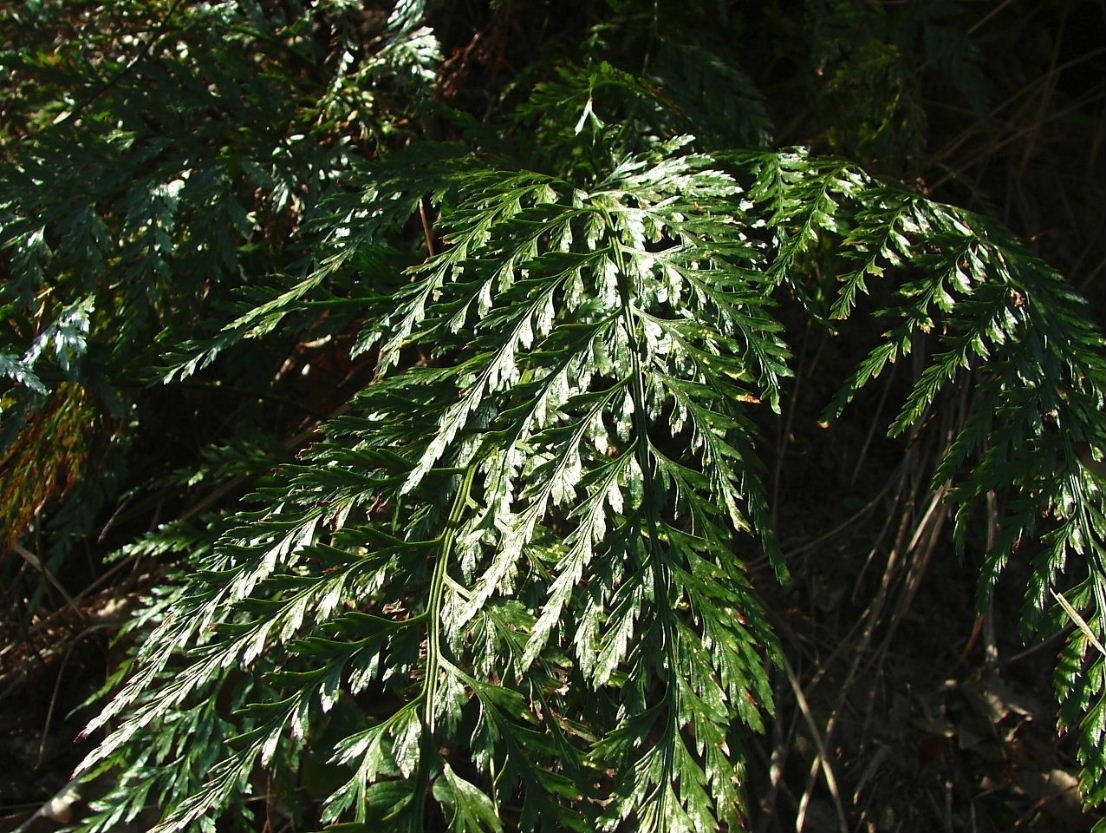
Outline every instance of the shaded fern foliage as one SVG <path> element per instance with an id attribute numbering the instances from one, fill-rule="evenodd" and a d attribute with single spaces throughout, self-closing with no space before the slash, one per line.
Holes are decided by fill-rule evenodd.
<path id="1" fill-rule="evenodd" d="M 923 363 L 890 428 L 891 435 L 922 436 L 945 409 L 959 420 L 932 480 L 956 509 L 956 542 L 970 550 L 988 500 L 1001 497 L 1002 525 L 982 560 L 981 604 L 1010 558 L 1033 559 L 1024 621 L 1027 635 L 1074 623 L 1056 665 L 1060 724 L 1078 736 L 1085 804 L 1106 804 L 1106 539 L 1100 454 L 1106 446 L 1104 341 L 1074 291 L 997 221 L 872 176 L 845 159 L 771 147 L 764 97 L 702 25 L 714 6 L 663 32 L 664 13 L 613 3 L 567 55 L 550 46 L 481 113 L 434 93 L 441 79 L 463 78 L 463 52 L 443 60 L 447 12 L 414 0 L 377 12 L 334 0 L 311 4 L 123 4 L 118 14 L 43 5 L 3 14 L 43 39 L 91 14 L 107 32 L 51 60 L 8 42 L 3 60 L 17 74 L 59 73 L 55 99 L 16 98 L 28 123 L 5 136 L 0 194 L 4 486 L 5 548 L 47 535 L 55 569 L 80 537 L 96 534 L 105 508 L 155 491 L 176 514 L 123 546 L 115 556 L 162 564 L 163 575 L 128 629 L 134 646 L 90 729 L 104 734 L 81 768 L 115 784 L 79 828 L 106 832 L 154 810 L 153 831 L 257 829 L 260 822 L 339 831 L 741 831 L 748 821 L 747 743 L 771 712 L 779 646 L 756 583 L 788 580 L 770 507 L 762 433 L 786 404 L 795 347 L 780 310 L 797 309 L 816 328 L 867 333 L 871 343 L 825 408 L 827 421 L 846 415 L 856 393 L 910 354 Z M 163 392 L 200 389 L 226 421 L 211 427 L 204 456 L 142 471 Z M 973 52 L 926 30 L 927 55 L 981 96 Z M 30 496 L 18 463 L 35 457 L 57 473 Z"/>

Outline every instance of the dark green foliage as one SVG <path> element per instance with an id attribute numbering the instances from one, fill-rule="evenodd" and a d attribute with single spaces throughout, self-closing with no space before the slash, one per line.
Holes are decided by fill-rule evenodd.
<path id="1" fill-rule="evenodd" d="M 106 33 L 56 55 L 53 96 L 39 100 L 18 80 L 9 96 L 24 117 L 4 138 L 0 199 L 3 413 L 5 463 L 50 446 L 41 426 L 67 406 L 91 414 L 87 447 L 61 446 L 52 485 L 31 495 L 4 476 L 0 509 L 37 534 L 43 505 L 63 505 L 77 469 L 95 453 L 109 474 L 85 512 L 57 535 L 56 552 L 96 530 L 94 513 L 120 498 L 116 482 L 162 494 L 177 514 L 118 553 L 163 562 L 165 573 L 129 630 L 142 634 L 93 726 L 106 734 L 82 771 L 110 772 L 114 786 L 79 829 L 108 832 L 153 806 L 159 831 L 258 829 L 257 794 L 297 829 L 448 831 L 741 830 L 747 819 L 746 746 L 773 708 L 770 676 L 780 651 L 749 565 L 765 554 L 779 580 L 788 580 L 764 484 L 761 433 L 785 404 L 794 346 L 780 310 L 795 307 L 816 327 L 870 333 L 874 342 L 826 408 L 833 420 L 888 366 L 914 353 L 923 366 L 889 428 L 892 436 L 932 432 L 932 415 L 955 408 L 961 427 L 934 468 L 933 484 L 956 508 L 956 539 L 965 548 L 985 501 L 1001 494 L 1003 523 L 983 561 L 983 601 L 1009 558 L 1033 558 L 1025 627 L 1039 632 L 1075 620 L 1056 672 L 1061 724 L 1077 732 L 1087 806 L 1106 803 L 1106 524 L 1099 461 L 1106 444 L 1104 339 L 1069 286 L 997 221 L 871 176 L 844 159 L 770 147 L 765 99 L 711 26 L 716 6 L 706 3 L 666 33 L 667 12 L 611 2 L 568 59 L 545 52 L 479 116 L 434 97 L 444 50 L 434 26 L 448 14 L 434 4 L 403 0 L 387 16 L 333 0 L 312 4 L 125 4 L 119 15 L 47 5 L 6 16 L 39 40 L 87 15 Z M 908 108 L 906 60 L 917 49 L 976 106 L 985 94 L 974 44 L 937 9 L 894 18 L 879 4 L 845 3 L 859 18 L 829 18 L 819 2 L 810 15 L 825 66 L 844 59 L 860 30 L 894 43 L 849 78 L 881 113 L 870 86 L 897 77 Z M 205 394 L 203 452 L 146 472 L 133 448 L 179 426 L 159 419 L 153 386 Z M 41 53 L 9 43 L 3 58 L 18 79 L 45 77 Z M 865 119 L 838 144 L 855 153 L 889 135 Z M 486 11 L 509 21 L 509 2 Z"/>

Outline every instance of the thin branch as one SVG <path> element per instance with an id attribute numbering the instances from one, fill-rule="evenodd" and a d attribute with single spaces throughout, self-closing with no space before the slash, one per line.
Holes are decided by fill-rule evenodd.
<path id="1" fill-rule="evenodd" d="M 816 751 L 816 765 L 820 765 L 828 789 L 832 797 L 841 833 L 848 833 L 849 829 L 841 800 L 836 777 L 825 748 L 822 737 L 815 722 L 808 702 L 797 678 L 787 659 L 782 656 L 782 667 L 810 732 Z M 811 793 L 810 786 L 803 794 L 795 822 L 795 831 L 799 833 L 803 830 Z"/>
<path id="2" fill-rule="evenodd" d="M 53 574 L 37 556 L 17 541 L 12 544 L 12 549 L 43 575 L 50 584 L 60 593 L 68 607 L 80 618 L 84 618 L 84 614 L 77 607 L 74 600 Z"/>
<path id="3" fill-rule="evenodd" d="M 437 254 L 434 240 L 434 235 L 432 225 L 429 219 L 427 210 L 425 197 L 421 197 L 418 202 L 419 215 L 424 235 L 427 250 L 429 257 L 433 257 Z"/>

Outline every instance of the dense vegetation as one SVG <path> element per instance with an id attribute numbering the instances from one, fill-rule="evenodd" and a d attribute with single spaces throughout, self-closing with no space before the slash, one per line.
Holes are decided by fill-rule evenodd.
<path id="1" fill-rule="evenodd" d="M 612 831 L 963 827 L 1086 825 L 1106 804 L 1106 515 L 1103 499 L 1106 379 L 1101 323 L 1079 292 L 1101 298 L 1102 107 L 1099 4 L 880 2 L 578 2 L 283 2 L 140 0 L 125 3 L 29 2 L 0 9 L 0 276 L 0 540 L 6 673 L 31 663 L 47 642 L 74 645 L 116 629 L 96 613 L 110 602 L 126 607 L 80 771 L 106 787 L 79 820 L 79 830 Z M 1063 790 L 1014 787 L 1012 743 L 1035 732 L 1041 715 L 1006 705 L 1023 639 L 1054 664 L 1048 772 L 1079 774 L 1083 815 Z M 979 746 L 950 704 L 950 685 L 963 706 L 987 700 L 1005 782 L 952 771 Z M 889 714 L 921 686 L 940 714 L 928 714 L 915 760 L 895 768 L 895 749 L 917 744 Z"/>

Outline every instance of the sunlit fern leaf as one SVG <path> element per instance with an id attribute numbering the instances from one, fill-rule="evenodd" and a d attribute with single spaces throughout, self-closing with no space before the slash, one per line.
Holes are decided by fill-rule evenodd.
<path id="1" fill-rule="evenodd" d="M 790 355 L 772 311 L 779 286 L 801 292 L 807 260 L 822 245 L 841 245 L 848 265 L 832 314 L 847 317 L 874 281 L 893 281 L 888 333 L 847 383 L 835 408 L 934 329 L 940 340 L 891 429 L 906 431 L 970 373 L 978 393 L 936 476 L 964 506 L 959 526 L 988 492 L 1011 491 L 1007 520 L 990 556 L 994 571 L 1018 537 L 1034 533 L 1042 506 L 1058 524 L 1044 538 L 1029 609 L 1040 611 L 1065 562 L 1101 552 L 1100 493 L 1075 452 L 1047 427 L 1062 412 L 1078 440 L 1098 441 L 1095 335 L 1059 283 L 998 230 L 967 214 L 905 194 L 837 161 L 808 163 L 801 153 L 734 155 L 721 160 L 682 151 L 686 138 L 655 152 L 613 160 L 611 172 L 586 191 L 551 176 L 486 169 L 444 176 L 437 189 L 445 250 L 413 268 L 383 318 L 366 326 L 358 350 L 379 346 L 378 378 L 326 427 L 324 438 L 253 499 L 261 509 L 236 515 L 141 651 L 135 672 L 97 724 L 123 718 L 88 764 L 116 759 L 158 727 L 191 724 L 198 703 L 224 690 L 245 704 L 226 755 L 179 785 L 164 831 L 204 823 L 243 789 L 256 762 L 283 773 L 333 712 L 357 715 L 332 743 L 331 761 L 346 777 L 327 799 L 325 820 L 422 831 L 430 814 L 460 830 L 708 829 L 743 824 L 743 732 L 759 729 L 771 702 L 772 635 L 744 565 L 748 553 L 767 553 L 784 575 L 761 479 L 752 409 L 777 406 Z M 1072 653 L 1057 676 L 1065 723 L 1081 731 L 1087 800 L 1098 800 L 1096 664 Z M 1059 330 L 1077 336 L 1049 356 L 1041 341 Z M 1101 595 L 1101 555 L 1089 558 L 1089 586 Z M 170 734 L 157 762 L 179 753 L 184 735 Z M 152 777 L 139 767 L 125 776 L 137 789 Z M 1077 607 L 1096 610 L 1091 591 L 1072 596 Z M 297 294 L 265 307 L 279 318 Z M 882 210 L 892 213 L 891 230 L 878 227 Z M 400 360 L 404 351 L 423 357 L 414 367 Z M 257 683 L 231 683 L 228 668 Z M 99 831 L 118 814 L 89 823 Z M 625 773 L 609 783 L 593 773 Z M 756 178 L 747 198 L 739 182 Z"/>

